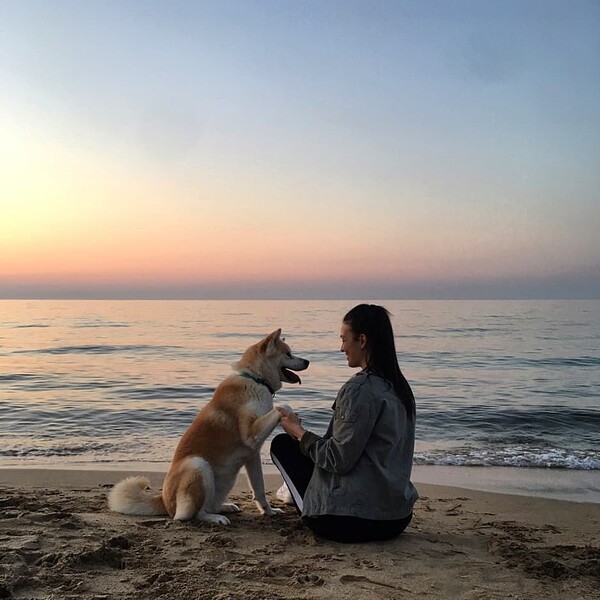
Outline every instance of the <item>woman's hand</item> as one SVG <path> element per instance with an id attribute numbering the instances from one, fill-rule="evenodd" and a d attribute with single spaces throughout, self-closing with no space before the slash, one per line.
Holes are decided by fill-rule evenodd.
<path id="1" fill-rule="evenodd" d="M 302 426 L 300 417 L 295 413 L 287 410 L 281 407 L 276 407 L 281 416 L 280 423 L 285 432 L 299 440 L 301 439 L 306 430 Z"/>

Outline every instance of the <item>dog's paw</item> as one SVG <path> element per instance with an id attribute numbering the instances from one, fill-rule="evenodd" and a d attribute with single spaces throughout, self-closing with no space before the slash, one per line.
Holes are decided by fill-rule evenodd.
<path id="1" fill-rule="evenodd" d="M 219 512 L 224 513 L 236 513 L 241 512 L 241 509 L 236 504 L 232 503 L 223 503 L 220 508 Z"/>
<path id="2" fill-rule="evenodd" d="M 230 520 L 226 517 L 224 515 L 211 513 L 205 513 L 197 516 L 198 520 L 212 524 L 225 525 L 230 525 Z"/>
<path id="3" fill-rule="evenodd" d="M 213 522 L 220 525 L 230 525 L 230 523 L 231 523 L 229 519 L 223 515 L 217 515 L 217 517 Z"/>
<path id="4" fill-rule="evenodd" d="M 284 514 L 285 511 L 284 510 L 279 508 L 271 507 L 269 512 L 264 514 L 268 514 L 268 516 L 273 516 L 277 515 Z"/>
<path id="5" fill-rule="evenodd" d="M 272 507 L 268 504 L 267 507 L 260 507 L 261 512 L 265 515 L 269 516 L 273 516 L 281 514 L 285 513 L 284 512 L 283 510 L 278 508 Z"/>
<path id="6" fill-rule="evenodd" d="M 293 409 L 287 404 L 285 403 L 278 403 L 276 407 L 277 409 L 281 409 L 288 413 L 294 413 Z"/>

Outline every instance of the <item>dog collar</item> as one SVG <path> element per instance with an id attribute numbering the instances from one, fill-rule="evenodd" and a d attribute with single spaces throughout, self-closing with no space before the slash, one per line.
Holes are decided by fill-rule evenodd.
<path id="1" fill-rule="evenodd" d="M 238 374 L 246 378 L 250 379 L 256 382 L 257 384 L 265 386 L 270 392 L 274 397 L 275 393 L 275 392 L 269 383 L 265 380 L 254 376 L 249 373 L 245 372 L 242 372 Z"/>

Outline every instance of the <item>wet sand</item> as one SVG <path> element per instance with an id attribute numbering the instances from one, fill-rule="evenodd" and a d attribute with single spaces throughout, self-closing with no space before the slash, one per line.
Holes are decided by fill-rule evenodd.
<path id="1" fill-rule="evenodd" d="M 347 598 L 470 598 L 513 598 L 532 599 L 597 598 L 600 581 L 600 505 L 524 496 L 516 496 L 421 483 L 417 484 L 421 497 L 416 506 L 414 519 L 406 532 L 396 540 L 380 543 L 346 545 L 314 538 L 301 524 L 293 508 L 281 505 L 273 496 L 281 480 L 276 474 L 266 476 L 272 504 L 284 508 L 285 514 L 270 518 L 258 514 L 243 476 L 231 496 L 243 510 L 231 516 L 232 524 L 227 527 L 197 523 L 179 523 L 163 517 L 130 517 L 108 512 L 106 495 L 112 484 L 128 472 L 40 469 L 0 469 L 0 598 L 99 599 L 163 598 L 168 599 L 245 600 Z M 161 487 L 162 473 L 148 473 L 153 485 Z"/>

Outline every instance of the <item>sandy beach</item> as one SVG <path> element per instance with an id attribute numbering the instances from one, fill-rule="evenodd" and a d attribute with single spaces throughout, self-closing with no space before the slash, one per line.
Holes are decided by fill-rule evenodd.
<path id="1" fill-rule="evenodd" d="M 600 581 L 600 505 L 494 493 L 421 483 L 413 522 L 405 534 L 390 542 L 359 545 L 347 545 L 316 539 L 301 525 L 292 507 L 283 507 L 286 514 L 273 518 L 262 517 L 255 508 L 243 476 L 231 496 L 242 506 L 229 528 L 197 523 L 177 523 L 165 518 L 129 517 L 108 512 L 105 494 L 126 472 L 44 469 L 1 469 L 0 474 L 0 598 L 97 599 L 169 598 L 218 600 L 222 599 L 419 598 L 511 598 L 534 599 L 597 598 Z M 282 506 L 273 496 L 281 478 L 270 473 L 266 479 L 273 505 Z M 147 473 L 154 485 L 161 487 L 162 473 Z"/>

